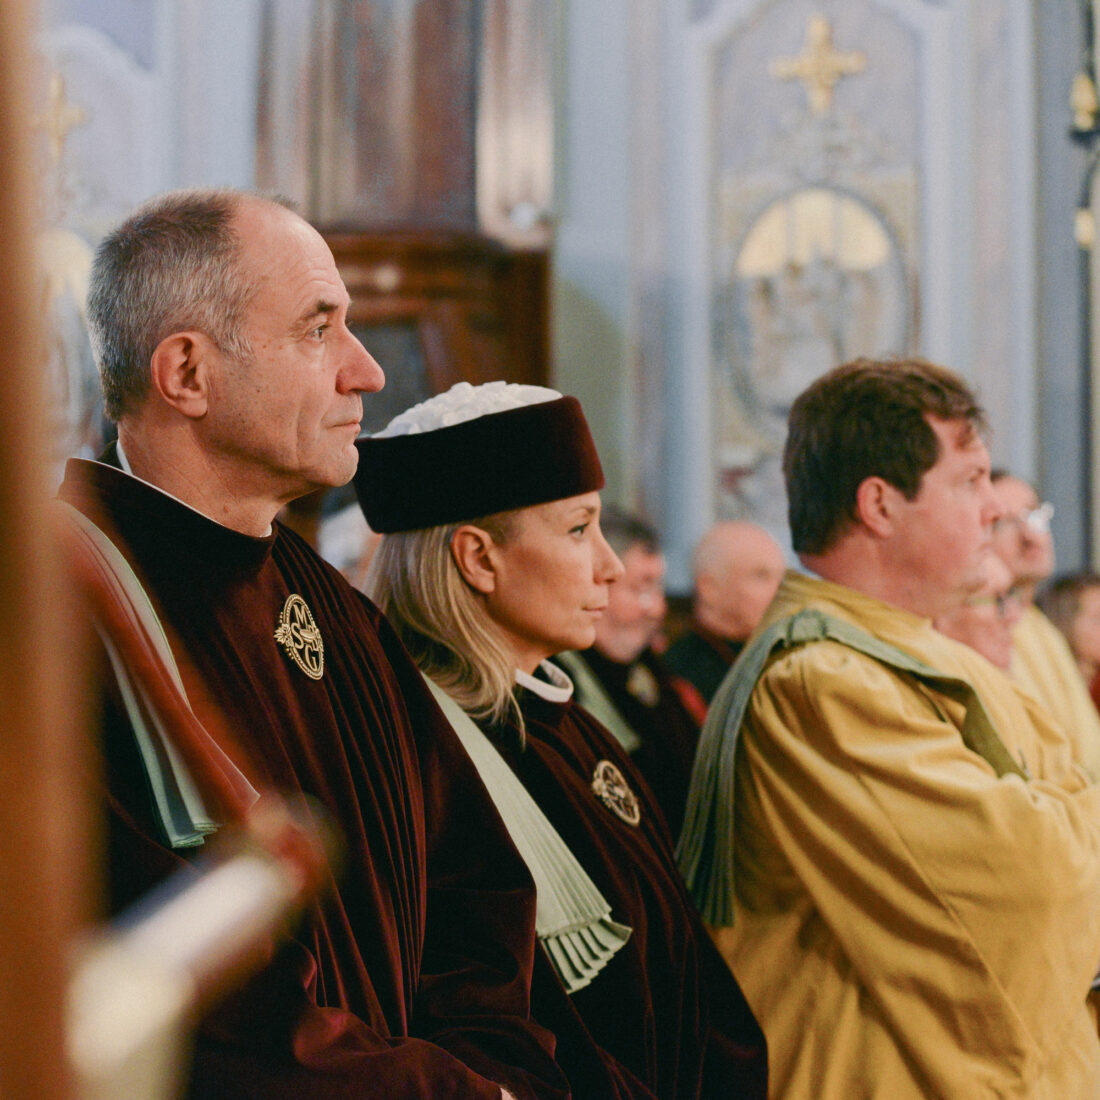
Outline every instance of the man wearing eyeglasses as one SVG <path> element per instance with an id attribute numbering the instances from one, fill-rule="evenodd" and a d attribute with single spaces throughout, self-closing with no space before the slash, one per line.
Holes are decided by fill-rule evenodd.
<path id="1" fill-rule="evenodd" d="M 991 477 L 1004 514 L 994 523 L 993 548 L 1012 573 L 1015 586 L 1025 608 L 1013 632 L 1012 678 L 1036 698 L 1065 731 L 1073 745 L 1079 763 L 1095 779 L 1100 779 L 1100 720 L 1071 651 L 1063 636 L 1034 603 L 1037 587 L 1054 573 L 1055 557 L 1050 528 L 1054 505 L 1041 501 L 1031 484 L 1003 470 L 994 470 Z"/>

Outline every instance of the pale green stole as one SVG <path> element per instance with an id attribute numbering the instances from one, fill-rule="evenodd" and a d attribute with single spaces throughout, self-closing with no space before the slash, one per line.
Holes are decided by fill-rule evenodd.
<path id="1" fill-rule="evenodd" d="M 102 624 L 95 623 L 111 664 L 151 789 L 155 813 L 172 848 L 202 846 L 206 837 L 220 826 L 207 809 L 196 784 L 147 688 L 126 662 Z M 101 575 L 130 621 L 131 629 L 143 634 L 185 702 L 186 696 L 182 679 L 160 620 L 139 579 L 112 540 L 82 512 L 59 500 L 56 505 L 88 547 Z M 221 768 L 235 777 L 236 786 L 254 802 L 260 796 L 214 740 L 208 737 L 205 748 L 216 757 Z"/>
<path id="2" fill-rule="evenodd" d="M 961 735 L 965 746 L 985 759 L 999 778 L 1010 774 L 1028 778 L 1001 740 L 977 692 L 967 680 L 939 672 L 922 661 L 846 621 L 814 609 L 804 609 L 767 627 L 746 647 L 722 683 L 709 708 L 697 751 L 684 825 L 676 852 L 681 870 L 706 923 L 717 927 L 731 926 L 734 920 L 734 859 L 735 851 L 734 776 L 739 733 L 752 692 L 773 652 L 823 640 L 839 642 L 919 680 L 966 709 Z"/>
<path id="3" fill-rule="evenodd" d="M 537 890 L 536 931 L 553 967 L 569 994 L 587 986 L 630 937 L 632 929 L 610 919 L 610 906 L 503 757 L 480 728 L 452 698 L 428 676 L 424 679 L 461 741 L 489 793 L 515 845 L 530 871 Z"/>

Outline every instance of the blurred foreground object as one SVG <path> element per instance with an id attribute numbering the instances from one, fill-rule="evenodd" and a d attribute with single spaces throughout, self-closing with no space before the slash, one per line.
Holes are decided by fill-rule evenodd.
<path id="1" fill-rule="evenodd" d="M 4 1026 L 0 1028 L 0 1092 L 6 1100 L 52 1100 L 73 1095 L 63 1047 L 66 948 L 86 914 L 91 840 L 78 690 L 83 649 L 70 630 L 66 602 L 44 516 L 47 497 L 45 412 L 41 383 L 45 341 L 41 328 L 32 245 L 33 199 L 29 129 L 34 112 L 28 93 L 32 3 L 9 0 L 0 6 L 0 224 L 6 261 L 0 269 L 0 336 L 8 359 L 0 435 L 0 613 L 6 626 L 0 638 L 0 828 L 9 841 L 0 850 L 0 992 Z"/>
<path id="2" fill-rule="evenodd" d="M 182 872 L 103 933 L 90 939 L 81 951 L 70 986 L 68 1005 L 68 1052 L 77 1079 L 79 1100 L 158 1100 L 180 1095 L 187 1068 L 188 1033 L 203 1011 L 227 992 L 239 979 L 268 959 L 273 941 L 312 894 L 322 850 L 308 827 L 277 804 L 266 808 L 231 844 L 232 853 L 201 867 L 196 879 Z M 300 841 L 276 853 L 271 842 L 289 831 Z"/>

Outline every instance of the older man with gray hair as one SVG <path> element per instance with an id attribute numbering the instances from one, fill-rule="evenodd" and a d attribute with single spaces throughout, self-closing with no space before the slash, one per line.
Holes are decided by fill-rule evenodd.
<path id="1" fill-rule="evenodd" d="M 338 823 L 347 842 L 343 874 L 261 975 L 200 1027 L 190 1087 L 197 1096 L 282 1098 L 562 1096 L 567 1087 L 552 1059 L 552 1040 L 529 1019 L 529 982 L 534 943 L 534 886 L 460 743 L 380 612 L 275 517 L 284 505 L 307 492 L 348 482 L 356 468 L 363 395 L 382 388 L 383 372 L 348 328 L 349 298 L 328 246 L 314 228 L 280 202 L 229 190 L 170 193 L 145 205 L 101 243 L 92 275 L 88 317 L 108 410 L 120 432 L 100 462 L 71 460 L 59 495 L 116 541 L 132 591 L 164 624 L 197 715 L 223 714 L 257 772 L 256 784 L 308 795 Z M 112 908 L 133 901 L 192 856 L 204 830 L 188 830 L 151 795 L 166 766 L 144 754 L 131 709 L 111 700 L 104 735 L 111 814 L 108 849 Z"/>

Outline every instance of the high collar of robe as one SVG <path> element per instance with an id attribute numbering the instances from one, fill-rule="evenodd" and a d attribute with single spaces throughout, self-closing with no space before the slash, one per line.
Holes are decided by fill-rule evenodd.
<path id="1" fill-rule="evenodd" d="M 893 644 L 906 648 L 916 639 L 937 644 L 945 638 L 935 630 L 931 620 L 848 587 L 816 576 L 788 570 L 758 630 L 805 607 L 814 607 L 847 620 L 855 622 Z"/>
<path id="2" fill-rule="evenodd" d="M 543 660 L 532 675 L 517 669 L 515 674 L 516 684 L 548 702 L 564 704 L 569 701 L 574 692 L 574 685 L 566 672 L 548 660 Z"/>
<path id="3" fill-rule="evenodd" d="M 574 686 L 568 675 L 556 665 L 548 661 L 542 661 L 533 675 L 516 670 L 517 700 L 524 715 L 549 725 L 556 725 L 562 718 L 573 700 Z"/>
<path id="4" fill-rule="evenodd" d="M 105 520 L 110 528 L 122 532 L 140 559 L 151 553 L 159 556 L 186 555 L 187 567 L 202 574 L 206 584 L 226 583 L 256 574 L 270 558 L 279 530 L 277 523 L 269 535 L 261 537 L 249 536 L 218 523 L 147 482 L 105 463 L 79 459 L 69 459 L 59 495 L 85 512 L 93 519 Z"/>

